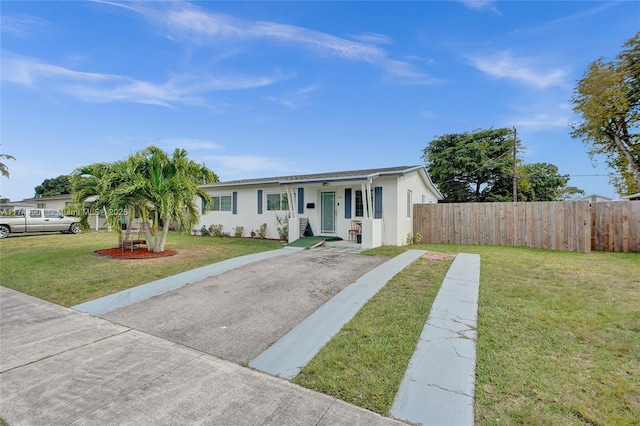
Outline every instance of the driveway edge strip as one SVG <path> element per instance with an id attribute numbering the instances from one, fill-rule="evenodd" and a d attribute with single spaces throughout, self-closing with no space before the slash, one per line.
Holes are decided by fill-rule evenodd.
<path id="1" fill-rule="evenodd" d="M 480 255 L 459 253 L 446 275 L 422 332 L 415 350 L 395 398 L 390 414 L 395 418 L 415 424 L 428 425 L 452 424 L 473 426 L 474 422 L 473 402 L 475 375 L 477 312 L 480 272 Z"/>
<path id="2" fill-rule="evenodd" d="M 229 259 L 164 278 L 145 284 L 121 291 L 104 297 L 70 307 L 75 310 L 96 316 L 139 302 L 186 285 L 254 262 L 295 252 L 295 249 L 283 248 L 281 249 L 256 253 Z"/>
<path id="3" fill-rule="evenodd" d="M 289 380 L 296 376 L 299 372 L 335 334 L 339 332 L 346 323 L 351 320 L 364 304 L 372 297 L 392 278 L 399 272 L 427 252 L 423 250 L 409 250 L 375 268 L 362 276 L 354 283 L 345 288 L 281 338 L 265 351 L 249 363 L 249 367 Z"/>

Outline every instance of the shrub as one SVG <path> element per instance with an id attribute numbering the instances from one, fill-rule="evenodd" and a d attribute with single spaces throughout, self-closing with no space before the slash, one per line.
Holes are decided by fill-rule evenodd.
<path id="1" fill-rule="evenodd" d="M 208 231 L 209 235 L 213 236 L 214 237 L 223 237 L 228 234 L 223 233 L 222 228 L 223 230 L 223 225 L 221 224 L 213 224 L 209 227 Z"/>
<path id="2" fill-rule="evenodd" d="M 408 245 L 412 245 L 421 242 L 422 238 L 421 234 L 419 233 L 414 234 L 416 235 L 412 235 L 409 233 L 408 235 L 407 233 L 407 237 L 406 241 Z"/>
<path id="3" fill-rule="evenodd" d="M 266 223 L 263 223 L 259 228 L 257 232 L 257 237 L 261 239 L 266 239 L 267 225 Z"/>
<path id="4" fill-rule="evenodd" d="M 200 229 L 200 234 L 203 236 L 205 236 L 209 235 L 209 232 L 206 226 L 204 224 Z"/>
<path id="5" fill-rule="evenodd" d="M 234 236 L 237 237 L 242 237 L 243 232 L 244 230 L 244 226 L 236 226 L 234 229 Z"/>
<path id="6" fill-rule="evenodd" d="M 283 217 L 276 214 L 276 221 L 278 225 L 277 227 L 277 231 L 281 241 L 287 241 L 289 233 L 289 222 L 290 214 L 286 213 Z"/>

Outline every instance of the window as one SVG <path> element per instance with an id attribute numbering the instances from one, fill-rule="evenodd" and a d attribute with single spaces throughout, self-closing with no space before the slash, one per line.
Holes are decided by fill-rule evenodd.
<path id="1" fill-rule="evenodd" d="M 220 195 L 218 196 L 212 196 L 212 202 L 211 211 L 232 211 L 232 195 Z"/>
<path id="2" fill-rule="evenodd" d="M 266 198 L 267 204 L 267 210 L 271 211 L 284 210 L 289 210 L 287 194 L 285 193 L 270 193 L 272 194 L 267 194 Z"/>
<path id="3" fill-rule="evenodd" d="M 46 203 L 37 203 L 37 207 L 38 209 L 42 209 L 46 208 Z"/>
<path id="4" fill-rule="evenodd" d="M 29 215 L 29 216 L 33 218 L 37 217 L 38 218 L 42 217 L 42 211 L 40 210 L 30 210 Z"/>
<path id="5" fill-rule="evenodd" d="M 409 190 L 407 192 L 407 218 L 411 218 L 412 212 L 412 192 L 413 191 Z"/>
<path id="6" fill-rule="evenodd" d="M 355 193 L 355 217 L 364 217 L 365 206 L 365 202 L 363 199 L 363 192 L 360 190 L 356 190 Z M 373 191 L 371 191 L 371 197 L 373 197 Z"/>
<path id="7" fill-rule="evenodd" d="M 60 213 L 56 210 L 45 210 L 44 213 L 44 217 L 47 218 L 58 218 L 60 217 Z"/>

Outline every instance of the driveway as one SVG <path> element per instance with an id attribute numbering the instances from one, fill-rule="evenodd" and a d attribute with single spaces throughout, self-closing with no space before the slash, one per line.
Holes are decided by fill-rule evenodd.
<path id="1" fill-rule="evenodd" d="M 353 283 L 362 275 L 388 260 L 384 257 L 376 257 L 321 251 L 306 250 L 249 264 L 143 301 L 102 315 L 106 319 L 140 331 L 170 340 L 218 357 L 244 365 L 260 354 L 276 341 L 345 287 Z"/>

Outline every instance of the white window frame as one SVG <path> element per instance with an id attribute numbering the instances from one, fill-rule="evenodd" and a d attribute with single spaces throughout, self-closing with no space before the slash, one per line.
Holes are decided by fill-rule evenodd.
<path id="1" fill-rule="evenodd" d="M 289 211 L 289 202 L 288 197 L 286 192 L 266 192 L 264 196 L 265 198 L 264 203 L 267 211 Z M 277 208 L 272 208 L 272 203 L 269 202 L 269 196 L 279 195 L 279 198 Z"/>
<path id="2" fill-rule="evenodd" d="M 211 206 L 209 211 L 220 212 L 227 212 L 231 213 L 233 208 L 233 198 L 231 193 L 222 193 L 220 194 L 215 194 L 211 196 Z M 228 196 L 228 208 L 223 209 L 223 202 L 223 198 L 227 198 Z M 215 199 L 218 199 L 218 207 L 216 210 L 216 203 Z"/>
<path id="3" fill-rule="evenodd" d="M 360 218 L 364 217 L 364 214 L 366 210 L 366 203 L 363 195 L 363 191 L 360 189 L 355 189 L 353 199 L 353 207 L 354 217 Z M 360 194 L 361 207 L 362 209 L 359 215 L 357 210 L 358 202 L 358 194 Z M 375 193 L 372 188 L 371 193 L 372 205 L 376 206 L 375 205 Z M 373 216 L 373 211 L 372 214 Z"/>

